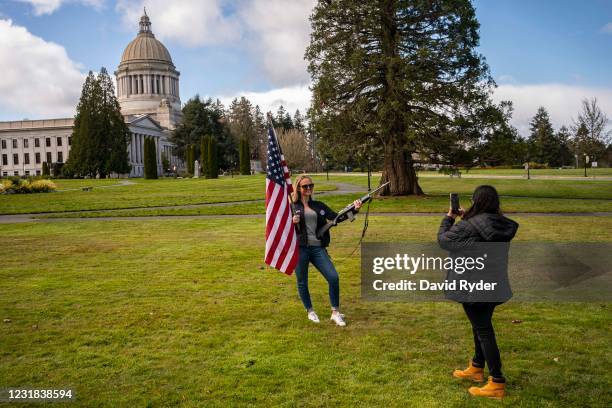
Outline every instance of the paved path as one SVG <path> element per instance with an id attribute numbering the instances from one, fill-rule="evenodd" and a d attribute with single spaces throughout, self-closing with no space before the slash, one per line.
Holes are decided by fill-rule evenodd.
<path id="1" fill-rule="evenodd" d="M 117 187 L 134 185 L 138 184 L 134 182 L 129 180 L 118 180 L 120 181 L 116 184 L 107 185 L 95 186 L 96 189 L 101 188 Z M 84 187 L 80 187 L 82 188 L 61 189 L 56 190 L 56 192 L 78 191 L 82 191 Z"/>

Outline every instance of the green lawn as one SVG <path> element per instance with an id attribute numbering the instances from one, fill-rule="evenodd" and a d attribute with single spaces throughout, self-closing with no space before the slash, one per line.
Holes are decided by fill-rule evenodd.
<path id="1" fill-rule="evenodd" d="M 612 199 L 612 181 L 605 181 L 543 180 L 501 179 L 474 179 L 442 177 L 420 177 L 419 183 L 426 195 L 443 195 L 447 197 L 450 192 L 455 192 L 465 194 L 471 194 L 477 186 L 484 184 L 490 184 L 496 187 L 500 195 L 524 197 L 559 198 Z M 330 182 L 345 182 L 355 184 L 367 190 L 367 177 L 356 175 L 334 175 L 330 177 Z M 372 186 L 378 186 L 379 177 L 372 177 Z"/>
<path id="2" fill-rule="evenodd" d="M 13 224 L 0 225 L 3 242 L 2 267 L 0 271 L 0 315 L 10 321 L 0 325 L 0 385 L 74 389 L 80 406 L 284 406 L 583 406 L 609 406 L 612 399 L 610 304 L 541 304 L 509 302 L 498 309 L 494 318 L 510 392 L 503 402 L 470 399 L 466 391 L 469 384 L 452 379 L 451 369 L 464 366 L 471 353 L 472 344 L 470 327 L 459 306 L 452 303 L 370 303 L 360 299 L 359 254 L 348 256 L 359 240 L 360 221 L 335 228 L 330 252 L 341 275 L 342 305 L 349 325 L 341 330 L 324 319 L 318 327 L 307 320 L 295 290 L 295 278 L 263 268 L 263 224 L 261 219 L 167 220 Z M 515 217 L 521 224 L 517 240 L 586 241 L 612 241 L 612 217 Z M 434 240 L 440 217 L 371 217 L 368 241 Z M 312 298 L 322 318 L 327 318 L 327 290 L 323 279 L 314 272 L 311 279 Z"/>
<path id="3" fill-rule="evenodd" d="M 51 213 L 52 217 L 146 216 L 157 215 L 236 214 L 262 214 L 264 210 L 263 202 L 237 205 L 231 202 L 247 200 L 264 200 L 264 176 L 242 176 L 231 179 L 227 177 L 216 180 L 194 179 L 128 180 L 132 185 L 119 185 L 118 181 L 100 180 L 57 180 L 58 187 L 64 191 L 56 193 L 24 195 L 0 195 L 0 214 Z M 420 183 L 426 193 L 424 197 L 390 197 L 376 200 L 372 206 L 372 212 L 444 212 L 448 205 L 448 192 L 460 192 L 463 207 L 469 206 L 469 197 L 476 186 L 487 183 L 494 185 L 502 196 L 503 210 L 509 212 L 612 212 L 612 181 L 469 179 L 431 178 L 421 177 Z M 333 208 L 340 209 L 354 199 L 360 197 L 367 188 L 367 177 L 352 175 L 332 175 L 328 182 L 323 174 L 314 177 L 317 191 L 328 191 L 336 189 L 336 182 L 341 190 L 347 185 L 357 186 L 363 191 L 333 196 L 321 195 L 321 199 Z M 163 206 L 174 206 L 219 203 L 231 203 L 223 206 L 199 206 L 188 208 L 157 208 Z M 79 189 L 84 186 L 94 186 L 93 190 L 87 193 Z M 66 211 L 74 213 L 59 214 Z M 100 210 L 116 210 L 110 212 Z"/>
<path id="4" fill-rule="evenodd" d="M 576 169 L 530 169 L 530 174 L 536 176 L 550 176 L 573 177 L 579 176 L 580 177 L 584 176 L 584 168 L 580 168 Z M 526 170 L 522 169 L 474 169 L 466 170 L 461 170 L 463 174 L 476 175 L 519 175 L 521 176 L 526 175 Z M 608 176 L 612 176 L 612 168 L 587 168 L 587 177 L 595 176 L 598 177 Z"/>
<path id="5" fill-rule="evenodd" d="M 39 218 L 78 218 L 156 216 L 216 215 L 265 214 L 265 203 L 261 202 L 236 205 L 210 206 L 202 206 L 187 208 L 172 208 L 130 209 L 107 211 L 97 211 L 49 214 Z M 503 210 L 508 213 L 522 212 L 531 213 L 548 213 L 557 212 L 561 213 L 602 212 L 612 212 L 612 200 L 570 199 L 561 199 L 502 197 Z M 445 213 L 448 209 L 448 198 L 444 196 L 432 196 L 424 198 L 412 197 L 398 197 L 377 199 L 371 203 L 370 213 L 421 212 L 425 213 L 434 212 Z M 319 197 L 333 209 L 339 210 L 361 195 L 358 193 Z M 464 206 L 469 206 L 469 195 L 461 195 L 460 199 Z"/>
<path id="6" fill-rule="evenodd" d="M 257 199 L 261 198 L 265 188 L 265 178 L 261 176 L 237 176 L 232 178 L 224 177 L 217 179 L 178 179 L 166 178 L 157 180 L 129 179 L 132 185 L 119 185 L 119 180 L 54 180 L 61 191 L 47 194 L 8 195 L 0 195 L 0 214 L 16 214 L 90 210 L 116 209 L 197 204 L 204 203 L 228 202 Z M 334 190 L 334 186 L 321 182 L 316 186 L 319 191 Z M 79 189 L 86 186 L 92 186 L 94 190 L 86 192 Z M 112 183 L 116 186 L 109 187 Z"/>

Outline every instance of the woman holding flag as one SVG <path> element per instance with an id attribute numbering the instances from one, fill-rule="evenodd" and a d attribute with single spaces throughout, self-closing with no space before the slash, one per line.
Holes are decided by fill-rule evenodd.
<path id="1" fill-rule="evenodd" d="M 319 324 L 319 319 L 313 308 L 308 287 L 308 271 L 309 263 L 313 264 L 327 280 L 329 287 L 329 294 L 332 312 L 330 319 L 340 326 L 345 326 L 344 316 L 339 312 L 339 276 L 325 248 L 329 245 L 330 239 L 329 229 L 325 231 L 321 236 L 317 236 L 317 231 L 328 222 L 335 219 L 337 214 L 322 202 L 313 200 L 314 183 L 308 175 L 299 175 L 295 181 L 295 189 L 291 197 L 294 211 L 293 222 L 295 226 L 299 244 L 299 259 L 296 271 L 298 293 L 307 311 L 309 320 Z M 362 204 L 360 200 L 354 200 L 355 209 L 359 210 Z"/>

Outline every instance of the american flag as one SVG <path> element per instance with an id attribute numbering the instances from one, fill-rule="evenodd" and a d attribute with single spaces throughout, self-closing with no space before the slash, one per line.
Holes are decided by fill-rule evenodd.
<path id="1" fill-rule="evenodd" d="M 289 275 L 293 273 L 299 257 L 298 239 L 292 221 L 292 213 L 289 203 L 288 196 L 293 190 L 291 183 L 289 170 L 279 146 L 274 129 L 271 125 L 268 132 L 268 162 L 266 182 L 266 234 L 265 263 Z"/>

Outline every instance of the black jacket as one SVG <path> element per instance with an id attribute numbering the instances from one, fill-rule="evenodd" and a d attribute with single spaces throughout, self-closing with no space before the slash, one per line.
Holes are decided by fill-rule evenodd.
<path id="1" fill-rule="evenodd" d="M 454 225 L 454 219 L 447 216 L 443 218 L 438 234 L 438 242 L 443 249 L 452 250 L 476 242 L 510 242 L 515 235 L 519 225 L 514 221 L 502 215 L 483 213 L 472 217 L 467 220 L 462 220 Z"/>
<path id="2" fill-rule="evenodd" d="M 446 291 L 446 297 L 459 302 L 494 302 L 501 303 L 510 299 L 512 294 L 508 277 L 508 259 L 509 243 L 515 235 L 518 229 L 518 223 L 500 214 L 492 214 L 482 213 L 454 224 L 454 219 L 447 216 L 443 219 L 438 234 L 438 242 L 440 247 L 449 251 L 451 256 L 455 258 L 467 255 L 482 256 L 482 252 L 486 251 L 489 256 L 486 263 L 487 267 L 481 271 L 475 271 L 458 275 L 452 271 L 448 271 L 447 280 L 465 279 L 472 282 L 482 279 L 498 282 L 495 292 L 487 293 L 467 293 L 459 291 Z M 478 245 L 479 242 L 494 243 L 502 243 Z"/>
<path id="3" fill-rule="evenodd" d="M 329 221 L 330 221 L 336 218 L 337 214 L 322 202 L 313 200 L 310 199 L 309 206 L 317 215 L 317 231 Z M 300 246 L 308 246 L 308 238 L 304 213 L 304 207 L 303 202 L 299 201 L 293 204 L 294 208 L 294 212 L 301 211 L 300 222 L 295 224 L 296 232 L 297 232 Z M 330 234 L 328 229 L 320 239 L 322 247 L 328 247 L 330 240 Z"/>

